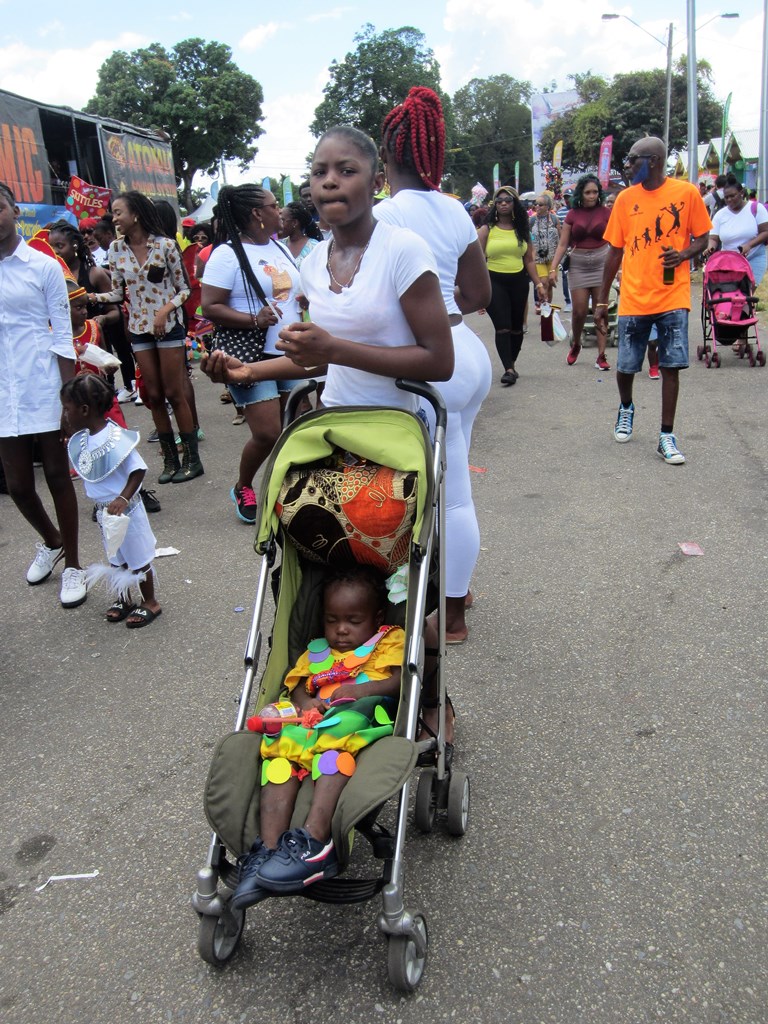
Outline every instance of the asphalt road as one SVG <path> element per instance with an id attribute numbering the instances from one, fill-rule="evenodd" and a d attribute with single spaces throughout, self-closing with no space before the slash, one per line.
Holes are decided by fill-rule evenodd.
<path id="1" fill-rule="evenodd" d="M 213 744 L 233 723 L 257 568 L 249 529 L 236 520 L 228 495 L 244 433 L 205 378 L 195 383 L 207 438 L 201 447 L 206 476 L 185 486 L 157 487 L 164 509 L 152 519 L 160 545 L 177 547 L 181 554 L 157 560 L 164 616 L 144 631 L 105 624 L 100 595 L 73 612 L 60 609 L 54 582 L 31 588 L 23 581 L 35 540 L 7 497 L 0 497 L 0 541 L 4 571 L 0 740 L 4 780 L 0 797 L 0 1019 L 17 1024 L 129 1024 L 147 1022 L 392 1022 L 492 1021 L 513 1024 L 638 1024 L 655 1021 L 760 1024 L 768 1019 L 766 645 L 768 369 L 752 369 L 726 349 L 721 370 L 695 361 L 696 314 L 691 329 L 692 368 L 683 375 L 676 433 L 688 464 L 670 467 L 655 456 L 661 387 L 643 375 L 637 379 L 635 438 L 621 446 L 611 438 L 617 403 L 614 374 L 593 370 L 594 349 L 568 369 L 564 344 L 551 349 L 539 342 L 533 316 L 513 388 L 500 388 L 494 355 L 494 386 L 477 422 L 471 464 L 483 539 L 467 645 L 450 650 L 451 689 L 458 709 L 456 762 L 472 776 L 471 826 L 464 839 L 411 833 L 407 849 L 406 897 L 426 912 L 430 929 L 429 961 L 419 993 L 404 999 L 387 982 L 385 944 L 375 924 L 379 901 L 351 908 L 325 908 L 305 901 L 279 900 L 251 913 L 239 955 L 223 973 L 205 965 L 196 953 L 197 924 L 188 902 L 210 838 L 200 802 Z M 83 559 L 100 559 L 100 541 L 85 500 L 81 506 Z M 50 875 L 97 871 L 97 878 L 55 882 L 34 892 Z M 151 430 L 147 410 L 130 408 L 130 424 Z M 491 343 L 488 318 L 471 317 L 471 324 Z M 680 542 L 700 544 L 702 556 L 684 556 Z M 155 475 L 160 453 L 141 445 Z"/>

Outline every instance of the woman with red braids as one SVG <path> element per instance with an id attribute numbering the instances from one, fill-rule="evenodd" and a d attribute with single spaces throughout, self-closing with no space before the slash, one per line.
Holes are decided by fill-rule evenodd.
<path id="1" fill-rule="evenodd" d="M 455 368 L 451 380 L 435 383 L 448 408 L 446 447 L 446 642 L 463 643 L 468 636 L 464 609 L 470 601 L 469 584 L 480 551 L 480 536 L 471 490 L 468 459 L 473 423 L 491 384 L 492 366 L 484 345 L 463 321 L 462 315 L 487 306 L 491 297 L 490 279 L 475 227 L 459 201 L 439 192 L 443 168 L 445 129 L 440 99 L 430 88 L 412 87 L 405 101 L 390 112 L 383 121 L 381 155 L 390 185 L 391 197 L 373 209 L 378 221 L 409 228 L 424 238 L 436 258 L 442 296 L 449 315 L 455 355 Z"/>

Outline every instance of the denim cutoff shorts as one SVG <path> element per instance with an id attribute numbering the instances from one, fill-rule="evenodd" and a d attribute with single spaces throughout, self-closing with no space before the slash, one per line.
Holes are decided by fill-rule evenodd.
<path id="1" fill-rule="evenodd" d="M 637 316 L 618 316 L 619 339 L 617 371 L 626 374 L 634 374 L 641 371 L 652 328 L 656 326 L 659 358 L 659 367 L 671 369 L 681 369 L 689 367 L 688 348 L 688 325 L 689 311 L 684 308 L 657 314 Z"/>

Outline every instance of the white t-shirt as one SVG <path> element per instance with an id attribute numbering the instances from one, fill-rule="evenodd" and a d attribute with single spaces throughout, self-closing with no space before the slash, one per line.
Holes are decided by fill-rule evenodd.
<path id="1" fill-rule="evenodd" d="M 755 215 L 752 212 L 750 200 L 737 214 L 726 207 L 714 214 L 711 233 L 719 237 L 723 250 L 735 251 L 740 246 L 754 239 L 758 232 L 759 226 L 768 222 L 768 210 L 758 202 Z"/>
<path id="2" fill-rule="evenodd" d="M 437 192 L 405 189 L 374 207 L 374 217 L 381 222 L 409 228 L 422 237 L 430 247 L 436 259 L 441 291 L 449 315 L 461 313 L 453 295 L 458 261 L 470 244 L 477 241 L 477 232 L 471 219 L 460 202 L 452 197 Z"/>
<path id="3" fill-rule="evenodd" d="M 301 268 L 301 284 L 310 304 L 309 312 L 312 321 L 336 337 L 382 347 L 397 347 L 417 344 L 400 306 L 400 298 L 423 273 L 432 272 L 437 276 L 436 262 L 425 241 L 409 230 L 378 222 L 351 287 L 338 294 L 330 290 L 330 280 L 326 264 L 330 242 L 321 242 L 304 261 Z M 392 407 L 415 412 L 420 404 L 417 398 L 396 388 L 394 379 L 332 363 L 328 368 L 327 380 L 322 400 L 325 406 L 356 405 Z"/>
<path id="4" fill-rule="evenodd" d="M 245 243 L 243 247 L 256 277 L 263 289 L 266 297 L 283 313 L 277 324 L 268 329 L 264 352 L 277 353 L 276 344 L 280 329 L 302 319 L 297 299 L 300 287 L 299 271 L 289 254 L 271 239 L 266 245 L 254 245 Z M 230 245 L 224 244 L 213 250 L 204 268 L 203 282 L 208 285 L 228 290 L 230 294 L 228 304 L 233 309 L 239 312 L 257 312 L 263 307 L 256 294 L 250 293 L 250 306 L 236 254 Z"/>

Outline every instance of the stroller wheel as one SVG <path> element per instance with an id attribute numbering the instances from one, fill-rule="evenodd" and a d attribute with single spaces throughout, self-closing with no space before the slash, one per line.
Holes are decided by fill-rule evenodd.
<path id="1" fill-rule="evenodd" d="M 765 352 L 761 350 L 757 354 L 757 361 L 762 368 L 766 365 L 766 357 Z"/>
<path id="2" fill-rule="evenodd" d="M 452 770 L 448 787 L 447 802 L 447 815 L 446 822 L 449 833 L 455 836 L 463 836 L 467 829 L 470 804 L 470 782 L 467 773 Z"/>
<path id="3" fill-rule="evenodd" d="M 700 362 L 702 360 L 704 355 L 704 351 L 705 351 L 703 346 L 699 345 L 698 347 L 697 345 L 697 358 Z"/>
<path id="4" fill-rule="evenodd" d="M 712 364 L 718 369 L 721 365 L 721 361 L 719 353 L 715 352 L 712 356 Z"/>
<path id="5" fill-rule="evenodd" d="M 414 806 L 414 824 L 419 831 L 427 833 L 432 831 L 435 817 L 437 802 L 436 768 L 426 768 L 419 777 Z"/>
<path id="6" fill-rule="evenodd" d="M 223 967 L 235 953 L 239 945 L 244 928 L 245 920 L 245 910 L 227 910 L 221 917 L 203 915 L 200 920 L 198 936 L 198 953 L 204 961 L 218 967 Z"/>
<path id="7" fill-rule="evenodd" d="M 407 934 L 388 937 L 388 976 L 391 984 L 398 990 L 404 992 L 413 992 L 421 981 L 426 964 L 428 940 L 427 921 L 420 911 L 405 911 L 412 918 L 414 933 L 418 933 L 418 945 L 415 937 Z"/>

